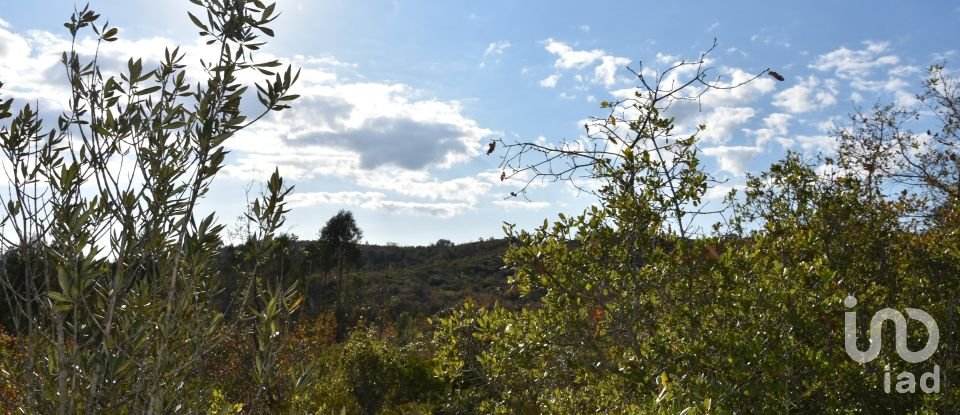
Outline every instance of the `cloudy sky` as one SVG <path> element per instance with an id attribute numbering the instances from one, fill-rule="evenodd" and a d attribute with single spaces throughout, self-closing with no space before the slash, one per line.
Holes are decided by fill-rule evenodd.
<path id="1" fill-rule="evenodd" d="M 295 188 L 287 230 L 310 240 L 338 209 L 352 209 L 369 243 L 428 244 L 444 237 L 458 243 L 500 235 L 504 220 L 529 228 L 561 212 L 576 213 L 592 200 L 561 184 L 535 186 L 527 201 L 506 198 L 521 182 L 500 180 L 499 153 L 483 154 L 490 139 L 555 142 L 580 137 L 584 118 L 604 115 L 598 103 L 630 93 L 637 84 L 626 68 L 665 69 L 679 59 L 694 59 L 717 39 L 720 44 L 711 56 L 712 73 L 729 82 L 771 68 L 787 77 L 783 83 L 764 77 L 741 89 L 707 98 L 699 110 L 679 120 L 685 124 L 709 126 L 700 145 L 708 170 L 727 183 L 710 197 L 744 181 L 745 172 L 760 171 L 791 149 L 812 155 L 832 149 L 829 133 L 849 112 L 882 101 L 912 105 L 929 64 L 946 60 L 954 69 L 960 59 L 960 1 L 709 2 L 549 1 L 279 0 L 276 39 L 264 52 L 303 68 L 295 108 L 276 115 L 228 142 L 231 156 L 202 208 L 217 211 L 221 223 L 233 224 L 252 182 L 265 180 L 275 166 Z M 74 7 L 74 2 L 0 0 L 0 80 L 6 84 L 0 93 L 54 113 L 65 105 L 66 83 L 57 61 L 69 44 L 63 24 Z M 108 45 L 102 56 L 115 64 L 133 56 L 156 59 L 166 46 L 184 45 L 186 51 L 199 50 L 196 32 L 186 17 L 187 1 L 91 0 L 91 7 L 120 29 L 120 41 Z"/>

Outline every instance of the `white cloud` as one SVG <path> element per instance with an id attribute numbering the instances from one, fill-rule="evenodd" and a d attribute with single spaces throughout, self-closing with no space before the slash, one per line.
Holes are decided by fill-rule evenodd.
<path id="1" fill-rule="evenodd" d="M 710 32 L 715 31 L 718 27 L 719 29 L 720 24 L 719 22 L 714 22 L 704 31 L 706 32 Z"/>
<path id="2" fill-rule="evenodd" d="M 602 58 L 606 53 L 602 50 L 596 49 L 588 51 L 584 50 L 579 51 L 562 42 L 550 38 L 546 40 L 546 50 L 552 54 L 557 55 L 555 63 L 555 67 L 562 69 L 579 69 L 591 64 Z"/>
<path id="3" fill-rule="evenodd" d="M 458 203 L 431 203 L 385 200 L 370 206 L 363 206 L 371 209 L 384 212 L 401 215 L 409 215 L 432 216 L 442 218 L 450 218 L 473 208 L 469 205 Z"/>
<path id="4" fill-rule="evenodd" d="M 725 87 L 741 85 L 735 88 L 711 91 L 702 97 L 701 101 L 703 105 L 709 107 L 732 106 L 739 106 L 756 100 L 776 89 L 776 81 L 768 77 L 753 79 L 756 75 L 737 68 L 723 67 L 719 69 L 721 81 L 718 86 Z"/>
<path id="5" fill-rule="evenodd" d="M 755 75 L 738 68 L 720 67 L 707 78 L 721 77 L 716 87 L 722 88 L 708 91 L 697 99 L 691 99 L 673 102 L 666 114 L 676 117 L 676 125 L 692 127 L 703 120 L 702 111 L 725 107 L 736 108 L 750 107 L 751 103 L 759 100 L 776 89 L 775 81 L 767 77 L 753 79 Z M 664 87 L 671 85 L 680 85 L 693 76 L 696 69 L 687 66 L 678 71 L 674 71 L 663 83 Z M 632 88 L 612 92 L 616 97 L 626 99 L 633 97 L 637 90 Z M 703 87 L 691 87 L 683 91 L 684 96 L 696 96 L 703 92 Z M 718 120 L 723 124 L 725 120 Z M 723 132 L 722 125 L 719 131 Z M 742 114 L 747 111 L 741 110 Z M 708 130 L 712 128 L 709 124 Z"/>
<path id="6" fill-rule="evenodd" d="M 6 27 L 0 27 L 0 78 L 4 83 L 3 94 L 9 98 L 39 101 L 41 110 L 61 111 L 66 109 L 66 99 L 69 90 L 60 61 L 60 53 L 70 49 L 67 40 L 47 32 L 33 31 L 26 33 L 14 33 L 7 30 Z"/>
<path id="7" fill-rule="evenodd" d="M 591 28 L 589 25 L 584 24 L 579 27 L 579 29 L 583 32 L 588 34 Z"/>
<path id="8" fill-rule="evenodd" d="M 509 41 L 504 40 L 490 43 L 486 49 L 484 53 L 485 58 L 491 55 L 502 55 L 505 50 L 511 46 Z"/>
<path id="9" fill-rule="evenodd" d="M 458 102 L 429 99 L 418 99 L 419 92 L 407 85 L 366 82 L 360 83 L 339 83 L 302 77 L 301 83 L 295 90 L 302 95 L 293 108 L 261 121 L 255 128 L 281 137 L 284 142 L 298 149 L 316 146 L 350 151 L 358 155 L 362 169 L 373 169 L 380 166 L 393 166 L 413 170 L 435 167 L 446 168 L 481 154 L 481 140 L 493 133 L 479 126 L 477 122 L 462 115 L 462 108 Z"/>
<path id="10" fill-rule="evenodd" d="M 861 78 L 852 80 L 850 84 L 852 87 L 862 91 L 875 92 L 894 92 L 906 90 L 910 85 L 909 83 L 898 77 L 894 76 L 890 76 L 889 78 L 881 80 L 869 80 Z"/>
<path id="11" fill-rule="evenodd" d="M 796 137 L 796 141 L 805 152 L 812 153 L 822 152 L 829 154 L 835 151 L 837 143 L 834 137 L 827 135 L 801 135 Z"/>
<path id="12" fill-rule="evenodd" d="M 557 84 L 562 75 L 558 74 L 552 74 L 547 77 L 539 81 L 540 86 L 547 88 L 554 88 Z"/>
<path id="13" fill-rule="evenodd" d="M 611 55 L 600 49 L 586 50 L 576 50 L 564 43 L 551 38 L 546 41 L 545 50 L 557 56 L 553 66 L 560 70 L 580 70 L 593 65 L 593 76 L 590 82 L 610 87 L 617 83 L 617 72 L 631 62 L 628 58 Z M 560 76 L 559 73 L 550 76 L 541 81 L 541 86 L 548 87 L 554 87 Z M 579 73 L 574 76 L 580 83 L 584 81 L 585 77 Z M 579 89 L 585 89 L 587 85 L 580 85 Z"/>
<path id="14" fill-rule="evenodd" d="M 665 64 L 673 64 L 679 60 L 677 56 L 665 54 L 657 52 L 655 58 L 658 63 Z"/>
<path id="15" fill-rule="evenodd" d="M 11 27 L 11 25 L 6 21 L 1 18 L 0 19 L 0 28 L 5 29 L 10 29 Z"/>
<path id="16" fill-rule="evenodd" d="M 735 189 L 739 189 L 743 187 L 742 185 L 736 185 L 718 184 L 709 187 L 705 193 L 702 199 L 709 200 L 722 200 L 727 197 L 730 192 Z"/>
<path id="17" fill-rule="evenodd" d="M 783 113 L 773 113 L 764 118 L 763 123 L 765 127 L 752 131 L 756 136 L 756 145 L 762 145 L 776 137 L 782 137 L 786 135 L 788 131 L 789 125 L 793 117 L 789 114 Z"/>
<path id="18" fill-rule="evenodd" d="M 889 48 L 889 43 L 883 42 L 864 41 L 866 48 L 859 50 L 853 50 L 843 47 L 818 57 L 816 61 L 809 66 L 820 71 L 833 71 L 839 77 L 843 79 L 856 79 L 866 77 L 872 69 L 884 66 L 890 66 L 898 64 L 901 60 L 896 55 L 884 54 Z"/>
<path id="19" fill-rule="evenodd" d="M 525 201 L 509 199 L 507 200 L 498 200 L 491 202 L 495 205 L 509 211 L 512 210 L 541 210 L 549 207 L 551 203 L 540 201 Z"/>
<path id="20" fill-rule="evenodd" d="M 923 73 L 922 69 L 914 65 L 900 65 L 901 59 L 890 51 L 889 43 L 882 42 L 864 41 L 864 49 L 856 50 L 841 48 L 820 56 L 810 67 L 822 71 L 833 71 L 838 78 L 848 81 L 850 86 L 855 90 L 876 93 L 889 94 L 898 105 L 905 106 L 911 106 L 918 103 L 913 93 L 910 92 L 911 86 L 917 80 L 903 80 Z M 859 103 L 863 98 L 860 94 L 853 92 L 850 99 Z M 880 75 L 876 73 L 886 68 Z"/>
<path id="21" fill-rule="evenodd" d="M 368 172 L 359 172 L 354 176 L 355 183 L 361 187 L 395 192 L 404 195 L 429 200 L 439 200 L 463 202 L 472 205 L 476 203 L 481 195 L 485 195 L 492 186 L 489 182 L 473 177 L 462 177 L 445 180 L 436 179 L 426 172 L 387 168 Z"/>
<path id="22" fill-rule="evenodd" d="M 918 74 L 923 72 L 922 69 L 917 66 L 913 65 L 900 65 L 902 66 L 897 66 L 888 70 L 888 75 L 896 77 L 906 77 L 912 75 Z"/>
<path id="23" fill-rule="evenodd" d="M 716 158 L 721 170 L 729 172 L 737 176 L 743 176 L 746 170 L 745 166 L 750 160 L 763 152 L 762 147 L 752 146 L 717 146 L 703 149 L 703 153 Z"/>
<path id="24" fill-rule="evenodd" d="M 101 44 L 95 39 L 88 36 L 80 36 L 74 45 L 69 38 L 59 34 L 41 30 L 29 30 L 22 32 L 12 32 L 0 26 L 0 77 L 3 81 L 5 95 L 18 99 L 39 101 L 41 110 L 58 111 L 67 110 L 69 87 L 61 60 L 61 54 L 74 48 L 83 63 L 90 61 L 96 52 L 101 70 L 105 76 L 116 75 L 126 71 L 128 58 L 143 58 L 144 72 L 159 65 L 158 58 L 163 56 L 165 48 L 176 46 L 176 42 L 162 37 L 129 38 L 123 36 L 125 32 L 121 30 L 119 39 L 113 42 Z M 200 81 L 205 76 L 196 64 L 200 58 L 214 56 L 218 51 L 198 38 L 191 43 L 180 45 L 180 51 L 188 67 L 186 75 L 190 82 Z M 244 82 L 258 80 L 263 77 L 254 78 L 251 73 L 238 76 Z M 268 54 L 261 54 L 261 58 L 275 58 Z"/>
<path id="25" fill-rule="evenodd" d="M 816 110 L 820 110 L 833 105 L 837 102 L 836 98 L 837 92 L 834 82 L 828 80 L 823 83 L 824 87 L 820 88 L 821 82 L 817 77 L 811 75 L 806 80 L 802 80 L 800 83 L 778 93 L 774 96 L 773 105 L 783 109 L 791 113 L 801 113 Z"/>
<path id="26" fill-rule="evenodd" d="M 394 214 L 406 215 L 429 216 L 444 218 L 452 217 L 472 207 L 468 205 L 459 203 L 428 203 L 407 201 L 387 200 L 383 193 L 370 192 L 343 191 L 345 192 L 321 192 L 295 193 L 290 195 L 288 204 L 289 208 L 300 208 L 323 204 L 341 206 L 356 206 L 361 208 Z"/>
<path id="27" fill-rule="evenodd" d="M 548 182 L 541 180 L 530 180 L 534 176 L 528 171 L 519 171 L 509 174 L 503 175 L 504 171 L 498 170 L 488 170 L 477 174 L 476 177 L 481 181 L 497 189 L 497 194 L 503 194 L 507 190 L 514 190 L 525 187 L 528 189 L 539 188 L 543 188 L 547 186 Z M 546 138 L 542 136 L 538 136 L 534 141 L 540 144 L 546 144 Z"/>
<path id="28" fill-rule="evenodd" d="M 616 83 L 616 74 L 620 69 L 630 63 L 630 60 L 626 58 L 606 55 L 601 58 L 601 64 L 595 67 L 595 81 L 609 87 Z"/>
<path id="29" fill-rule="evenodd" d="M 310 192 L 300 193 L 296 192 L 289 195 L 286 199 L 288 208 L 293 209 L 325 204 L 332 205 L 357 206 L 381 201 L 386 197 L 384 193 L 375 192 L 343 191 L 341 192 Z"/>
<path id="30" fill-rule="evenodd" d="M 702 123 L 706 125 L 706 130 L 700 135 L 705 143 L 711 143 L 722 144 L 730 140 L 734 128 L 745 123 L 753 117 L 756 113 L 755 109 L 748 107 L 719 107 L 714 110 L 704 117 Z"/>
<path id="31" fill-rule="evenodd" d="M 830 135 L 823 134 L 821 135 L 800 135 L 789 138 L 778 138 L 777 141 L 786 149 L 792 149 L 795 145 L 799 145 L 800 149 L 805 153 L 810 154 L 816 154 L 820 153 L 827 154 L 831 154 L 835 152 L 837 145 L 836 139 Z"/>

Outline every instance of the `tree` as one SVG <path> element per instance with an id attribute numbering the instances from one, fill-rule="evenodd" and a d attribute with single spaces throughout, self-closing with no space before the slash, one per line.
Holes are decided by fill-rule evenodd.
<path id="1" fill-rule="evenodd" d="M 280 323 L 298 304 L 296 288 L 271 285 L 258 267 L 246 274 L 245 291 L 232 305 L 236 318 L 228 323 L 210 301 L 221 285 L 215 266 L 223 227 L 214 222 L 214 216 L 197 217 L 196 208 L 225 159 L 224 141 L 269 113 L 282 110 L 297 97 L 288 92 L 298 76 L 289 66 L 277 73 L 278 61 L 255 62 L 252 54 L 262 45 L 261 34 L 272 35 L 275 5 L 254 1 L 204 2 L 193 0 L 203 11 L 189 17 L 218 53 L 199 68 L 204 80 L 192 85 L 187 79 L 185 56 L 178 48 L 167 49 L 157 68 L 145 68 L 142 59 L 129 59 L 123 74 L 106 75 L 97 51 L 79 51 L 78 36 L 91 30 L 99 48 L 117 39 L 118 29 L 99 22 L 99 15 L 86 7 L 76 11 L 65 25 L 74 42 L 61 59 L 70 85 L 69 106 L 51 128 L 42 121 L 39 109 L 26 105 L 12 114 L 13 99 L 0 102 L 0 137 L 11 195 L 0 201 L 6 213 L 1 220 L 3 252 L 20 252 L 15 274 L 4 268 L 0 281 L 16 320 L 28 322 L 16 328 L 22 361 L 2 372 L 23 388 L 15 405 L 30 413 L 141 413 L 202 412 L 214 391 L 200 364 L 228 331 L 250 332 L 258 348 L 254 370 L 258 389 L 250 404 L 253 411 L 268 410 L 265 393 L 278 378 L 272 358 Z M 267 184 L 268 193 L 252 204 L 248 218 L 254 227 L 251 258 L 269 254 L 276 246 L 273 234 L 283 224 L 284 198 L 290 190 L 275 171 Z M 249 90 L 237 79 L 247 73 L 267 76 L 255 91 L 262 108 L 251 115 L 241 111 Z"/>
<path id="2" fill-rule="evenodd" d="M 320 239 L 323 268 L 325 272 L 336 269 L 337 273 L 336 294 L 337 340 L 344 340 L 346 332 L 346 315 L 343 300 L 343 278 L 345 269 L 353 268 L 360 265 L 362 258 L 358 245 L 362 238 L 362 232 L 355 222 L 352 212 L 341 210 L 329 220 L 320 231 Z"/>
<path id="3" fill-rule="evenodd" d="M 702 358 L 709 346 L 703 341 L 716 317 L 709 311 L 716 303 L 705 291 L 718 284 L 714 266 L 718 240 L 697 240 L 691 221 L 701 213 L 700 202 L 710 180 L 697 159 L 696 139 L 705 126 L 675 129 L 674 119 L 666 115 L 670 107 L 684 101 L 695 101 L 708 91 L 739 87 L 708 79 L 706 52 L 695 61 L 682 62 L 657 75 L 649 83 L 643 71 L 635 72 L 640 85 L 633 99 L 600 103 L 610 113 L 585 125 L 588 143 L 563 143 L 555 147 L 538 143 L 503 143 L 505 176 L 526 174 L 530 181 L 538 179 L 598 183 L 595 187 L 583 189 L 597 196 L 602 204 L 573 217 L 564 216 L 531 232 L 504 227 L 512 243 L 503 261 L 515 272 L 511 279 L 525 295 L 540 295 L 540 306 L 511 312 L 496 306 L 488 310 L 468 304 L 438 324 L 435 338 L 441 363 L 439 373 L 455 385 L 449 403 L 451 412 L 515 413 L 561 413 L 667 411 L 678 412 L 690 406 L 708 410 L 718 388 L 702 377 L 713 369 Z M 530 163 L 530 156 L 543 156 Z M 649 391 L 661 391 L 658 398 Z"/>
<path id="4" fill-rule="evenodd" d="M 927 110 L 893 104 L 877 104 L 868 111 L 858 111 L 850 116 L 850 124 L 836 131 L 838 143 L 837 165 L 844 169 L 857 172 L 863 176 L 865 190 L 875 196 L 902 193 L 901 201 L 911 205 L 923 219 L 935 220 L 939 209 L 944 206 L 955 205 L 960 198 L 960 77 L 949 75 L 942 65 L 933 65 L 929 69 L 922 93 L 917 96 Z M 933 127 L 920 132 L 910 129 L 921 120 L 924 113 L 932 116 L 923 120 Z"/>
<path id="5" fill-rule="evenodd" d="M 859 169 L 818 170 L 818 165 L 793 152 L 758 175 L 750 175 L 744 190 L 729 195 L 722 220 L 710 233 L 699 232 L 691 220 L 702 213 L 701 198 L 712 182 L 697 160 L 697 134 L 710 126 L 681 126 L 665 113 L 679 99 L 698 98 L 703 90 L 702 56 L 686 79 L 662 78 L 648 86 L 640 76 L 641 89 L 630 102 L 603 102 L 600 107 L 614 111 L 587 124 L 587 142 L 550 147 L 539 143 L 505 143 L 504 172 L 561 181 L 585 179 L 600 202 L 575 216 L 562 215 L 531 231 L 505 226 L 511 245 L 503 259 L 521 293 L 541 299 L 536 306 L 512 310 L 500 306 L 482 307 L 468 301 L 434 324 L 438 375 L 447 381 L 447 413 L 721 413 L 747 411 L 762 413 L 821 413 L 843 411 L 870 413 L 950 412 L 960 401 L 960 393 L 884 394 L 884 371 L 928 372 L 935 363 L 946 373 L 957 366 L 960 241 L 956 205 L 942 205 L 936 226 L 917 228 L 909 224 L 913 206 L 882 191 L 886 174 L 865 174 Z M 908 365 L 890 350 L 870 364 L 859 364 L 844 353 L 844 298 L 856 294 L 859 310 L 919 308 L 931 313 L 940 325 L 940 348 L 933 361 Z M 942 182 L 923 180 L 915 192 L 949 194 Z M 886 144 L 856 154 L 866 162 L 892 148 Z M 891 133 L 890 118 L 876 124 Z M 842 148 L 849 136 L 837 134 Z M 943 107 L 934 113 L 951 114 Z M 910 330 L 911 338 L 923 330 Z"/>

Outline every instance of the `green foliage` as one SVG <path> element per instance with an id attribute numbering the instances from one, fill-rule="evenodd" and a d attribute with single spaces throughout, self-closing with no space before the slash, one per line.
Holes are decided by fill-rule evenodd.
<path id="1" fill-rule="evenodd" d="M 223 226 L 215 224 L 213 215 L 198 218 L 195 208 L 224 162 L 224 141 L 267 113 L 284 109 L 296 96 L 287 94 L 298 74 L 272 71 L 279 62 L 254 62 L 251 52 L 259 49 L 258 33 L 270 35 L 274 6 L 255 1 L 194 3 L 205 8 L 206 23 L 190 15 L 209 44 L 219 46 L 214 62 L 201 63 L 205 79 L 192 86 L 186 79 L 185 57 L 178 49 L 166 50 L 157 68 L 145 68 L 141 59 L 129 59 L 125 72 L 112 76 L 103 73 L 97 55 L 86 59 L 74 47 L 61 55 L 70 86 L 69 107 L 51 128 L 44 125 L 38 109 L 25 105 L 13 115 L 11 99 L 0 104 L 0 119 L 11 119 L 0 128 L 0 145 L 7 162 L 12 194 L 3 204 L 6 214 L 0 223 L 6 232 L 2 248 L 8 258 L 15 252 L 17 265 L 3 268 L 2 283 L 21 357 L 4 368 L 23 387 L 14 404 L 29 413 L 165 413 L 202 411 L 215 389 L 200 371 L 204 357 L 223 339 L 224 313 L 212 307 L 211 297 L 220 287 L 216 260 Z M 296 289 L 271 283 L 257 271 L 247 274 L 250 290 L 235 303 L 237 316 L 227 331 L 243 326 L 255 334 L 257 345 L 256 373 L 263 373 L 251 410 L 261 408 L 261 393 L 275 376 L 271 370 L 277 324 L 296 307 Z M 277 246 L 272 234 L 282 225 L 283 197 L 289 192 L 276 172 L 267 184 L 269 193 L 253 204 L 249 218 L 257 227 L 253 248 L 257 254 L 267 254 Z M 65 24 L 74 40 L 89 29 L 101 43 L 115 41 L 118 29 L 96 24 L 100 16 L 85 6 Z M 250 117 L 239 110 L 247 89 L 237 77 L 252 70 L 270 77 L 257 91 L 263 110 Z"/>
<path id="2" fill-rule="evenodd" d="M 355 267 L 360 265 L 361 257 L 358 245 L 362 238 L 362 233 L 353 217 L 352 212 L 341 210 L 327 222 L 320 232 L 319 244 L 322 269 L 325 273 L 335 269 L 341 272 L 343 267 Z"/>
<path id="3" fill-rule="evenodd" d="M 793 153 L 758 176 L 750 176 L 742 195 L 730 194 L 727 221 L 716 225 L 714 235 L 698 234 L 692 224 L 710 180 L 702 171 L 696 155 L 696 135 L 673 137 L 674 121 L 661 115 L 683 92 L 654 84 L 622 112 L 637 114 L 637 119 L 597 118 L 587 131 L 604 130 L 602 138 L 617 145 L 584 150 L 546 149 L 569 157 L 592 169 L 588 177 L 599 182 L 599 204 L 574 217 L 563 216 L 532 231 L 505 228 L 512 244 L 504 258 L 520 291 L 540 296 L 537 306 L 515 310 L 466 303 L 435 323 L 437 374 L 447 382 L 445 413 L 734 413 L 742 411 L 764 413 L 921 413 L 952 411 L 959 395 L 945 386 L 940 394 L 884 394 L 882 369 L 889 364 L 894 376 L 902 370 L 923 373 L 936 364 L 946 373 L 956 370 L 958 290 L 956 206 L 944 181 L 920 180 L 912 196 L 888 197 L 906 175 L 892 166 L 902 156 L 890 142 L 916 142 L 898 121 L 905 112 L 882 106 L 873 116 L 853 121 L 872 125 L 840 131 L 841 169 L 825 174 Z M 861 366 L 844 353 L 843 298 L 855 294 L 864 310 L 920 308 L 931 313 L 940 325 L 940 349 L 931 362 L 906 364 L 889 349 L 877 360 Z M 955 139 L 920 151 L 932 160 L 948 160 Z M 934 201 L 939 211 L 926 227 L 917 227 L 912 217 Z M 940 136 L 949 136 L 951 111 L 941 107 L 934 111 L 946 117 Z M 887 163 L 887 171 L 853 168 Z M 621 111 L 624 103 L 604 103 L 601 107 Z M 922 338 L 923 330 L 911 330 L 911 336 Z M 699 73 L 681 89 L 703 77 Z M 540 164 L 529 169 L 540 175 Z M 629 132 L 614 127 L 627 124 Z"/>

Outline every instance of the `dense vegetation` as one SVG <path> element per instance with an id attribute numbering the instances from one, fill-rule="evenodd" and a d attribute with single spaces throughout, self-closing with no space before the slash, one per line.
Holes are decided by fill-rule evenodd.
<path id="1" fill-rule="evenodd" d="M 13 100 L 0 101 L 0 144 L 9 164 L 13 197 L 3 200 L 3 331 L 0 335 L 0 405 L 4 412 L 49 413 L 863 413 L 950 413 L 960 406 L 954 375 L 960 368 L 960 157 L 960 80 L 939 65 L 930 68 L 927 83 L 918 87 L 928 134 L 912 132 L 919 112 L 886 104 L 852 115 L 849 124 L 837 130 L 838 153 L 812 160 L 793 153 L 748 180 L 746 187 L 730 194 L 721 216 L 702 211 L 703 196 L 714 182 L 698 160 L 698 134 L 711 126 L 676 126 L 669 107 L 730 85 L 709 82 L 703 58 L 681 63 L 648 80 L 640 70 L 635 98 L 600 104 L 605 113 L 586 126 L 591 146 L 502 143 L 504 175 L 525 173 L 565 180 L 584 177 L 595 183 L 596 205 L 529 230 L 506 226 L 506 239 L 457 245 L 442 240 L 429 248 L 360 245 L 362 232 L 347 211 L 334 216 L 314 242 L 279 235 L 289 189 L 276 173 L 246 215 L 251 230 L 242 246 L 223 246 L 220 225 L 193 212 L 224 159 L 222 142 L 263 115 L 295 104 L 296 70 L 252 59 L 276 12 L 260 1 L 196 3 L 208 10 L 190 17 L 221 54 L 204 68 L 207 80 L 188 85 L 177 49 L 168 52 L 157 69 L 147 70 L 134 58 L 120 77 L 103 75 L 95 59 L 70 50 L 63 59 L 72 87 L 71 107 L 51 129 L 28 104 L 12 114 Z M 926 310 L 939 324 L 939 347 L 930 360 L 910 364 L 895 354 L 893 331 L 886 327 L 881 356 L 865 364 L 852 360 L 844 350 L 844 298 L 856 296 L 861 350 L 868 345 L 864 329 L 872 313 L 883 308 Z M 909 387 L 900 372 L 939 374 L 937 393 L 884 391 L 884 374 L 890 373 L 896 388 Z M 118 34 L 84 8 L 66 24 L 72 35 L 90 28 L 105 43 Z M 244 71 L 267 76 L 255 89 L 263 112 L 244 116 L 241 103 L 249 94 L 236 75 Z M 918 351 L 928 333 L 911 322 L 907 347 Z M 110 170 L 108 163 L 124 156 L 137 164 L 133 172 Z M 535 163 L 516 154 L 542 154 Z"/>
<path id="2" fill-rule="evenodd" d="M 468 298 L 483 304 L 499 303 L 512 309 L 519 303 L 529 303 L 533 300 L 528 297 L 521 298 L 519 291 L 507 283 L 508 270 L 504 267 L 503 258 L 509 243 L 504 238 L 458 244 L 442 239 L 430 246 L 406 246 L 357 244 L 358 266 L 345 274 L 341 295 L 344 315 L 340 318 L 346 320 L 350 326 L 361 320 L 369 322 L 424 321 L 427 317 L 449 310 Z M 279 239 L 283 255 L 275 257 L 276 269 L 282 261 L 285 273 L 298 276 L 304 281 L 304 314 L 311 316 L 336 310 L 339 277 L 334 270 L 326 270 L 320 241 L 300 241 L 284 234 Z M 220 273 L 228 280 L 236 280 L 237 267 L 240 263 L 237 253 L 240 247 L 226 246 L 221 253 Z M 231 296 L 227 290 L 221 294 L 220 304 L 226 304 Z"/>

